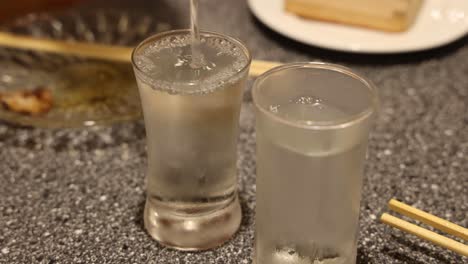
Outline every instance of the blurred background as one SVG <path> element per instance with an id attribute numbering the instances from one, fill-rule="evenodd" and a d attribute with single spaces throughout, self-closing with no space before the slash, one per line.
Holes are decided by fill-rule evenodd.
<path id="1" fill-rule="evenodd" d="M 28 114 L 12 111 L 0 104 L 0 263 L 218 263 L 229 264 L 250 263 L 254 233 L 255 190 L 255 147 L 254 112 L 249 90 L 254 79 L 250 78 L 243 105 L 239 146 L 239 191 L 244 217 L 241 228 L 232 241 L 217 249 L 196 254 L 187 254 L 165 249 L 149 238 L 143 228 L 141 219 L 144 201 L 144 177 L 146 164 L 145 133 L 134 75 L 129 63 L 114 62 L 17 48 L 0 45 L 0 97 L 11 94 L 38 98 L 45 101 L 39 108 L 48 110 L 43 114 Z M 318 61 L 341 64 L 352 68 L 374 82 L 379 91 L 382 105 L 380 114 L 371 137 L 361 206 L 358 263 L 465 263 L 463 257 L 384 226 L 377 219 L 390 198 L 394 197 L 463 226 L 467 226 L 468 185 L 466 180 L 468 149 L 468 10 L 466 0 L 427 0 L 419 18 L 427 18 L 427 24 L 416 23 L 418 32 L 386 33 L 326 24 L 310 22 L 310 33 L 302 27 L 288 24 L 304 21 L 288 15 L 286 20 L 277 20 L 277 16 L 263 16 L 304 35 L 317 45 L 308 44 L 289 38 L 266 25 L 250 11 L 247 0 L 200 0 L 200 25 L 202 29 L 217 31 L 239 38 L 247 45 L 254 59 L 279 62 Z M 43 39 L 122 46 L 131 48 L 150 35 L 167 30 L 189 27 L 189 6 L 187 0 L 2 0 L 0 11 L 0 36 L 4 33 Z M 319 46 L 318 40 L 326 40 L 349 44 L 348 38 L 361 39 L 362 46 L 378 45 L 381 50 L 399 48 L 387 38 L 416 49 L 392 53 L 374 54 L 358 51 L 359 45 L 351 45 L 347 51 Z M 256 11 L 272 11 L 277 0 L 250 0 L 268 7 Z M 50 96 L 55 103 L 52 109 L 47 101 Z"/>

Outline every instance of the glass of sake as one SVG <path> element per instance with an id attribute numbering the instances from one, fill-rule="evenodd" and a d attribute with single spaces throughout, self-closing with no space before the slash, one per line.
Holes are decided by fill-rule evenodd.
<path id="1" fill-rule="evenodd" d="M 370 82 L 344 67 L 321 63 L 299 63 L 281 66 L 269 71 L 257 79 L 252 90 L 256 113 L 257 165 L 257 183 L 256 232 L 254 264 L 354 264 L 356 260 L 359 212 L 363 174 L 369 132 L 378 107 L 378 98 L 376 89 Z"/>
<path id="2" fill-rule="evenodd" d="M 145 227 L 151 236 L 162 244 L 176 249 L 189 251 L 206 249 L 218 246 L 232 237 L 239 227 L 241 220 L 241 210 L 237 194 L 237 176 L 236 167 L 239 126 L 239 118 L 244 89 L 251 61 L 251 57 L 247 49 L 239 40 L 213 32 L 201 32 L 197 50 L 198 54 L 197 65 L 192 65 L 192 39 L 190 30 L 175 30 L 155 35 L 143 41 L 134 51 L 132 60 L 141 98 L 146 130 L 148 159 L 147 180 L 147 198 L 144 215 Z"/>

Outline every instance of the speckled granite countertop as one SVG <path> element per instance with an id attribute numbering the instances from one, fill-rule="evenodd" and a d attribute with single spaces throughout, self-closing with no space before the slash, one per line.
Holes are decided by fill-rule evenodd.
<path id="1" fill-rule="evenodd" d="M 244 217 L 240 230 L 230 242 L 219 248 L 201 253 L 183 253 L 161 247 L 145 233 L 142 223 L 142 212 L 144 203 L 145 139 L 144 127 L 141 121 L 107 127 L 55 131 L 16 127 L 0 122 L 0 263 L 223 263 L 243 264 L 251 263 L 255 200 L 254 126 L 251 99 L 247 92 L 241 122 L 242 128 L 239 153 L 239 184 Z M 202 27 L 236 36 L 246 42 L 256 59 L 278 60 L 285 62 L 317 60 L 342 64 L 356 69 L 375 82 L 381 94 L 382 111 L 371 138 L 363 192 L 358 263 L 468 263 L 467 259 L 380 224 L 377 219 L 389 198 L 394 197 L 464 226 L 468 223 L 468 37 L 445 48 L 408 55 L 384 56 L 349 55 L 304 46 L 286 39 L 268 30 L 251 16 L 244 1 L 225 1 L 205 0 L 202 4 Z M 165 0 L 169 6 L 184 14 L 186 1 Z M 158 1 L 147 1 L 145 9 L 155 15 L 165 11 L 158 8 Z M 118 1 L 125 5 L 142 5 L 141 1 Z"/>

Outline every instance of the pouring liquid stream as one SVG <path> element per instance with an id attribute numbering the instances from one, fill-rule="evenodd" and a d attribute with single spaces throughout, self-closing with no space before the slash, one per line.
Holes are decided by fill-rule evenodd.
<path id="1" fill-rule="evenodd" d="M 201 54 L 200 45 L 200 35 L 198 21 L 198 0 L 190 0 L 191 23 L 191 32 L 192 42 L 191 46 L 192 58 L 190 66 L 195 69 L 199 69 L 199 68 L 203 67 L 203 55 Z"/>

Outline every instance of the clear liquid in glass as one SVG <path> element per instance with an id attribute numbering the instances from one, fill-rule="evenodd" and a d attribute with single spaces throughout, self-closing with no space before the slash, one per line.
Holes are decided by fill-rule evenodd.
<path id="1" fill-rule="evenodd" d="M 365 141 L 352 144 L 353 140 L 336 142 L 333 138 L 333 132 L 323 132 L 306 129 L 308 125 L 350 117 L 349 113 L 317 97 L 305 94 L 291 99 L 285 103 L 270 106 L 270 112 L 279 117 L 288 120 L 300 126 L 294 126 L 275 121 L 269 116 L 259 111 L 257 115 L 257 183 L 256 250 L 254 264 L 355 264 L 357 235 L 356 230 L 359 213 L 360 193 L 363 165 L 366 149 Z"/>
<path id="2" fill-rule="evenodd" d="M 241 213 L 236 191 L 237 179 L 236 171 L 238 124 L 243 91 L 247 74 L 245 68 L 249 62 L 247 56 L 237 45 L 222 37 L 202 37 L 197 48 L 201 56 L 199 67 L 193 67 L 192 58 L 193 54 L 191 34 L 182 34 L 164 38 L 148 46 L 135 57 L 135 64 L 146 73 L 137 77 L 143 108 L 147 134 L 148 156 L 147 191 L 148 197 L 145 214 L 145 224 L 150 234 L 165 245 L 184 250 L 196 250 L 214 247 L 230 238 L 240 225 Z"/>

